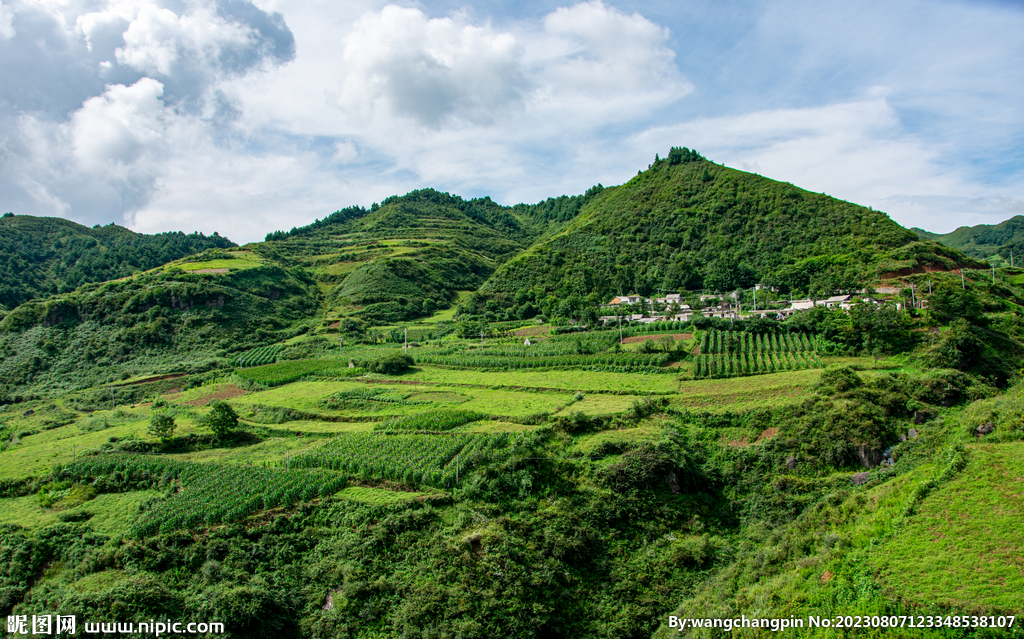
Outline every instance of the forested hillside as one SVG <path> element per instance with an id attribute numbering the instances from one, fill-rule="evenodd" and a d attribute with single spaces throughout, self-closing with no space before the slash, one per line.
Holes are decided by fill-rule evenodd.
<path id="1" fill-rule="evenodd" d="M 211 248 L 228 248 L 236 245 L 227 239 L 216 235 L 209 237 L 196 233 L 171 232 L 145 236 L 116 225 L 90 228 L 59 218 L 5 214 L 0 220 L 0 308 L 10 309 L 29 300 L 72 291 L 83 284 L 116 279 L 156 267 L 179 258 Z"/>
<path id="2" fill-rule="evenodd" d="M 962 251 L 970 256 L 999 263 L 1011 263 L 1011 251 L 1015 257 L 1014 263 L 1021 263 L 1017 261 L 1024 255 L 1024 216 L 1015 216 L 996 225 L 983 224 L 970 227 L 964 226 L 946 234 L 936 234 L 917 228 L 911 229 L 922 239 L 933 240 Z"/>
<path id="3" fill-rule="evenodd" d="M 648 295 L 658 290 L 690 290 L 729 291 L 762 283 L 819 296 L 859 288 L 861 283 L 887 272 L 920 272 L 926 268 L 949 269 L 978 263 L 933 242 L 922 241 L 880 212 L 715 164 L 683 148 L 663 159 L 622 186 L 602 190 L 565 229 L 502 266 L 484 287 L 484 292 L 507 296 L 525 288 L 562 297 L 595 293 L 603 299 L 618 294 Z"/>

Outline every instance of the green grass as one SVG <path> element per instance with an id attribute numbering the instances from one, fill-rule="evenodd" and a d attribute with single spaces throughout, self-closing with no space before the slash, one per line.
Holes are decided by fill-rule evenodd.
<path id="1" fill-rule="evenodd" d="M 635 427 L 622 429 L 601 431 L 594 433 L 577 437 L 572 449 L 573 451 L 588 454 L 604 444 L 634 444 L 649 441 L 657 441 L 664 426 L 661 419 L 649 418 Z"/>
<path id="2" fill-rule="evenodd" d="M 821 370 L 802 370 L 752 376 L 709 380 L 682 381 L 679 385 L 679 394 L 671 399 L 673 405 L 684 408 L 704 410 L 709 412 L 736 411 L 778 407 L 802 401 L 810 392 L 811 387 L 819 380 Z"/>
<path id="3" fill-rule="evenodd" d="M 147 436 L 145 431 L 148 424 L 147 420 L 115 424 L 104 430 L 89 432 L 84 432 L 73 424 L 21 438 L 21 442 L 0 453 L 0 480 L 45 474 L 54 463 L 72 461 L 72 455 L 108 442 L 110 437 L 136 437 L 144 440 Z"/>
<path id="4" fill-rule="evenodd" d="M 120 570 L 106 570 L 104 571 L 87 575 L 76 581 L 70 586 L 71 590 L 78 592 L 85 593 L 101 592 L 109 589 L 118 583 L 131 577 L 127 572 Z"/>
<path id="5" fill-rule="evenodd" d="M 58 515 L 62 512 L 72 514 L 87 512 L 92 516 L 86 521 L 95 531 L 110 535 L 126 534 L 130 523 L 136 519 L 139 513 L 138 506 L 142 501 L 161 495 L 158 491 L 147 490 L 124 493 L 116 493 L 100 494 L 94 499 L 74 508 L 59 512 L 54 510 L 42 508 L 36 495 L 14 498 L 0 499 L 0 524 L 16 524 L 29 528 L 42 527 L 59 523 Z"/>
<path id="6" fill-rule="evenodd" d="M 316 446 L 323 442 L 323 438 L 273 437 L 254 445 L 235 448 L 219 448 L 203 450 L 190 453 L 169 455 L 165 457 L 182 461 L 205 462 L 210 462 L 260 465 L 266 463 L 274 463 L 285 460 L 287 454 L 294 455 Z"/>
<path id="7" fill-rule="evenodd" d="M 476 433 L 491 433 L 514 432 L 522 432 L 532 430 L 540 427 L 533 425 L 525 425 L 512 422 L 497 420 L 480 420 L 459 428 L 459 432 Z"/>
<path id="8" fill-rule="evenodd" d="M 554 415 L 565 415 L 577 412 L 590 416 L 616 414 L 629 410 L 638 397 L 630 395 L 586 394 L 582 400 L 574 402 Z"/>
<path id="9" fill-rule="evenodd" d="M 927 497 L 907 524 L 891 540 L 870 552 L 868 562 L 877 573 L 879 582 L 895 597 L 917 604 L 937 603 L 980 613 L 1020 614 L 1024 607 L 1024 529 L 1021 525 L 1024 515 L 1024 443 L 974 445 L 970 449 L 971 456 L 967 467 L 959 476 Z"/>
<path id="10" fill-rule="evenodd" d="M 186 271 L 192 271 L 210 269 L 221 269 L 225 268 L 233 270 L 244 270 L 254 268 L 261 265 L 260 261 L 252 257 L 252 253 L 247 251 L 234 252 L 229 253 L 230 257 L 223 259 L 217 259 L 206 261 L 173 263 L 167 268 L 179 268 Z"/>
<path id="11" fill-rule="evenodd" d="M 401 504 L 421 498 L 429 496 L 429 493 L 415 492 L 401 492 L 361 486 L 353 486 L 344 489 L 338 493 L 339 497 L 353 501 L 373 505 L 388 505 Z"/>

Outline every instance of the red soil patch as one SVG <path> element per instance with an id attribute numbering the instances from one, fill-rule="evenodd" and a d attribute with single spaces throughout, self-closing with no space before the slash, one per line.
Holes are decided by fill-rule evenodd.
<path id="1" fill-rule="evenodd" d="M 761 433 L 756 441 L 759 442 L 763 440 L 772 438 L 776 435 L 778 431 L 778 427 L 772 427 L 765 430 Z"/>
<path id="2" fill-rule="evenodd" d="M 635 343 L 653 340 L 657 340 L 666 336 L 664 335 L 644 335 L 642 336 L 635 336 L 623 339 L 623 343 Z M 675 341 L 693 339 L 693 334 L 672 334 L 671 336 Z"/>
<path id="3" fill-rule="evenodd" d="M 228 386 L 215 393 L 193 400 L 182 402 L 182 404 L 197 407 L 205 406 L 214 400 L 223 400 L 242 396 L 250 392 L 233 386 Z"/>
<path id="4" fill-rule="evenodd" d="M 341 321 L 336 321 L 331 323 L 328 326 L 328 328 L 335 329 L 340 328 Z"/>
<path id="5" fill-rule="evenodd" d="M 756 439 L 751 443 L 747 437 L 736 440 L 731 440 L 726 443 L 727 446 L 732 447 L 744 447 L 759 443 L 764 440 L 769 439 L 777 434 L 779 428 L 775 427 L 771 427 L 761 432 Z"/>

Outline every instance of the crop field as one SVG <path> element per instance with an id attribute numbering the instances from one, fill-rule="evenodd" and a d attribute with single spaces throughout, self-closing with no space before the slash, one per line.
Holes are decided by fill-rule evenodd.
<path id="1" fill-rule="evenodd" d="M 278 344 L 256 348 L 248 351 L 238 356 L 234 363 L 241 367 L 251 367 L 274 363 L 279 352 L 285 349 L 283 345 Z"/>
<path id="2" fill-rule="evenodd" d="M 495 387 L 516 387 L 562 389 L 566 391 L 606 391 L 642 394 L 675 392 L 679 386 L 679 382 L 674 376 L 661 374 L 651 375 L 621 373 L 600 371 L 566 370 L 531 371 L 527 370 L 506 371 L 454 370 L 426 366 L 419 370 L 402 377 L 406 379 L 439 384 L 468 384 Z"/>
<path id="3" fill-rule="evenodd" d="M 769 333 L 750 333 L 735 331 L 707 331 L 700 338 L 700 353 L 694 356 L 693 377 L 698 378 L 715 378 L 817 368 L 824 368 L 823 362 L 817 354 L 815 342 L 805 334 L 777 332 Z"/>
<path id="4" fill-rule="evenodd" d="M 388 419 L 377 424 L 374 430 L 441 431 L 448 431 L 481 419 L 485 416 L 475 412 L 455 409 L 440 409 L 408 416 Z"/>
<path id="5" fill-rule="evenodd" d="M 302 359 L 241 369 L 234 371 L 237 376 L 247 381 L 270 386 L 277 386 L 300 380 L 310 376 L 343 378 L 361 375 L 364 371 L 358 368 L 350 368 L 347 360 L 337 359 Z"/>
<path id="6" fill-rule="evenodd" d="M 291 470 L 234 465 L 197 464 L 170 460 L 121 455 L 103 455 L 64 465 L 59 470 L 59 477 L 82 481 L 100 477 L 109 477 L 125 484 L 144 483 L 165 485 L 174 479 L 180 483 L 181 489 L 147 509 L 131 527 L 131 534 L 141 536 L 200 525 L 236 521 L 264 509 L 307 501 L 338 492 L 348 484 L 345 475 L 318 469 Z"/>
<path id="7" fill-rule="evenodd" d="M 426 484 L 442 487 L 449 487 L 455 484 L 460 473 L 479 465 L 509 454 L 518 440 L 527 435 L 507 434 L 395 434 L 374 432 L 366 434 L 343 434 L 329 440 L 307 454 L 295 457 L 292 462 L 292 468 L 324 468 L 366 477 Z"/>

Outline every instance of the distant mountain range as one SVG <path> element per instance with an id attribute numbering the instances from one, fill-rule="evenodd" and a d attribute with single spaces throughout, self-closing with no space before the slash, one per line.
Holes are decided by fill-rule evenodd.
<path id="1" fill-rule="evenodd" d="M 1024 216 L 1016 216 L 996 225 L 981 224 L 971 227 L 963 226 L 947 234 L 932 233 L 916 227 L 912 229 L 921 239 L 937 241 L 947 246 L 961 250 L 968 256 L 993 262 L 998 265 L 1010 262 L 1012 251 L 1014 265 L 1024 265 Z"/>

